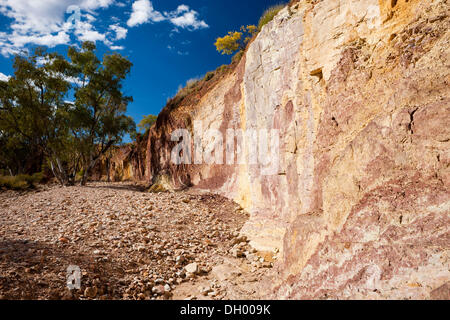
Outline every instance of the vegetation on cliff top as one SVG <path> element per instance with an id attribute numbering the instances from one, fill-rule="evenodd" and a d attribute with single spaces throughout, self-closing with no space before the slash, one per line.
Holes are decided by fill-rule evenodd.
<path id="1" fill-rule="evenodd" d="M 146 117 L 145 115 L 138 125 L 138 127 L 141 131 L 145 132 L 147 131 L 153 126 L 157 119 L 157 116 L 153 115 L 147 115 Z"/>
<path id="2" fill-rule="evenodd" d="M 249 25 L 247 26 L 241 26 L 240 31 L 230 31 L 226 36 L 218 38 L 215 43 L 216 48 L 221 54 L 225 54 L 230 55 L 237 51 L 243 51 L 246 47 L 249 42 L 252 38 L 257 32 L 257 27 L 254 25 Z"/>
<path id="3" fill-rule="evenodd" d="M 264 26 L 273 20 L 274 18 L 286 5 L 282 4 L 278 4 L 280 5 L 276 5 L 269 8 L 265 11 L 259 21 L 258 26 L 258 30 L 261 31 L 263 26 Z"/>

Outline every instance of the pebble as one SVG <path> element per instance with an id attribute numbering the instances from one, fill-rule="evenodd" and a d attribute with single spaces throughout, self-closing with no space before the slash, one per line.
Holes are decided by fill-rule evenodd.
<path id="1" fill-rule="evenodd" d="M 86 297 L 94 299 L 97 295 L 98 291 L 98 288 L 95 286 L 91 287 L 87 287 L 84 292 L 84 296 L 86 296 Z"/>
<path id="2" fill-rule="evenodd" d="M 197 263 L 192 263 L 187 265 L 186 265 L 184 269 L 186 270 L 186 272 L 190 274 L 194 274 L 194 275 L 199 273 L 199 267 Z"/>
<path id="3" fill-rule="evenodd" d="M 56 185 L 43 188 L 36 192 L 20 194 L 12 193 L 0 193 L 0 226 L 0 236 L 4 238 L 17 238 L 17 231 L 21 232 L 21 239 L 28 239 L 28 243 L 19 241 L 11 248 L 1 248 L 1 254 L 22 261 L 26 267 L 40 263 L 39 272 L 30 267 L 23 270 L 29 281 L 36 284 L 31 290 L 16 280 L 14 266 L 8 266 L 0 273 L 0 277 L 7 276 L 6 287 L 12 288 L 1 293 L 5 297 L 19 300 L 24 292 L 40 299 L 50 299 L 49 288 L 66 276 L 65 269 L 70 265 L 79 265 L 82 271 L 83 290 L 71 296 L 64 288 L 56 289 L 52 296 L 61 298 L 116 299 L 170 298 L 181 283 L 192 282 L 211 271 L 212 266 L 222 263 L 222 257 L 228 256 L 234 239 L 238 239 L 238 252 L 251 251 L 247 246 L 246 239 L 238 234 L 248 217 L 235 213 L 236 203 L 215 195 L 192 195 L 184 192 L 153 194 L 138 192 L 128 183 L 112 183 L 91 182 L 87 188 L 77 186 L 62 188 Z M 54 246 L 56 241 L 61 252 L 55 254 L 42 250 L 29 250 L 29 243 L 41 243 L 45 246 Z"/>

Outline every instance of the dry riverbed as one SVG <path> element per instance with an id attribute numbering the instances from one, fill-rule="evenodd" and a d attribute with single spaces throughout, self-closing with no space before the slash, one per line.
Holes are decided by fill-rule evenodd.
<path id="1" fill-rule="evenodd" d="M 192 191 L 171 193 L 148 193 L 143 186 L 130 183 L 93 183 L 85 187 L 44 186 L 34 191 L 23 193 L 8 191 L 0 192 L 0 299 L 257 299 L 262 298 L 260 288 L 262 281 L 270 272 L 277 254 L 259 253 L 252 249 L 239 232 L 249 216 L 237 204 L 220 196 L 208 194 L 199 194 Z M 67 269 L 70 265 L 80 267 L 82 272 L 81 289 L 71 291 L 66 287 Z"/>

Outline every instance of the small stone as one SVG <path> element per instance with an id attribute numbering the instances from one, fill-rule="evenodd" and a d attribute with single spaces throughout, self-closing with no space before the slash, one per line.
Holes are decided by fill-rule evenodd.
<path id="1" fill-rule="evenodd" d="M 192 263 L 188 265 L 183 269 L 185 269 L 187 273 L 194 274 L 194 275 L 199 273 L 199 267 L 197 263 Z"/>
<path id="2" fill-rule="evenodd" d="M 59 242 L 65 243 L 69 243 L 71 241 L 69 239 L 65 237 L 61 237 L 60 239 L 59 237 Z"/>
<path id="3" fill-rule="evenodd" d="M 239 236 L 239 235 L 234 239 L 233 244 L 234 245 L 243 243 L 241 244 L 245 245 L 247 242 L 247 237 L 245 236 Z"/>
<path id="4" fill-rule="evenodd" d="M 165 290 L 164 286 L 160 285 L 158 286 L 156 286 L 152 288 L 152 292 L 153 294 L 162 295 L 165 293 Z"/>
<path id="5" fill-rule="evenodd" d="M 258 260 L 258 256 L 256 254 L 252 253 L 248 253 L 247 255 L 246 253 L 246 257 L 250 262 L 254 262 Z"/>
<path id="6" fill-rule="evenodd" d="M 241 249 L 236 247 L 232 249 L 231 250 L 230 252 L 233 257 L 238 258 L 242 257 L 243 255 L 243 253 Z"/>
<path id="7" fill-rule="evenodd" d="M 94 299 L 97 296 L 98 290 L 96 286 L 92 286 L 94 287 L 89 287 L 85 289 L 84 296 L 86 296 L 86 297 Z"/>
<path id="8" fill-rule="evenodd" d="M 206 296 L 213 290 L 209 287 L 199 287 L 199 292 L 204 296 Z"/>
<path id="9" fill-rule="evenodd" d="M 168 291 L 167 291 L 163 294 L 163 299 L 168 300 L 174 295 L 170 292 Z"/>

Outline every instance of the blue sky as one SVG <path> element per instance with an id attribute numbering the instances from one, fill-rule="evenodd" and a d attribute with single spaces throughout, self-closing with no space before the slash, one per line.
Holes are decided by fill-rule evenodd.
<path id="1" fill-rule="evenodd" d="M 152 0 L 0 0 L 0 78 L 4 78 L 12 74 L 12 58 L 15 53 L 26 51 L 37 45 L 47 46 L 49 50 L 64 53 L 69 45 L 76 45 L 85 40 L 96 41 L 100 54 L 107 52 L 116 51 L 128 57 L 134 65 L 124 88 L 125 94 L 133 96 L 134 102 L 129 105 L 128 113 L 138 123 L 144 114 L 158 114 L 165 104 L 168 98 L 175 95 L 180 85 L 184 85 L 189 79 L 201 76 L 223 64 L 230 63 L 230 57 L 221 55 L 215 50 L 214 43 L 216 38 L 238 28 L 244 24 L 257 24 L 259 18 L 266 8 L 284 1 L 276 0 L 245 0 L 241 1 L 199 0 Z M 69 20 L 72 15 L 78 23 L 74 23 Z"/>

